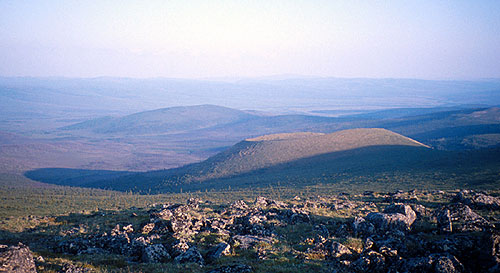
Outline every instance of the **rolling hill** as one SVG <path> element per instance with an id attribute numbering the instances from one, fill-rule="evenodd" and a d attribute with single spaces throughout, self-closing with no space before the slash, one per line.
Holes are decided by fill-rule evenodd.
<path id="1" fill-rule="evenodd" d="M 229 149 L 210 158 L 200 164 L 191 165 L 186 173 L 190 177 L 185 179 L 186 182 L 195 181 L 203 181 L 209 179 L 231 176 L 251 171 L 269 167 L 275 165 L 324 154 L 348 150 L 369 146 L 386 145 L 404 145 L 428 147 L 418 142 L 403 136 L 384 129 L 372 128 L 367 129 L 353 129 L 340 131 L 329 134 L 304 132 L 300 133 L 279 134 L 267 135 L 255 138 L 247 139 L 235 145 Z"/>
<path id="2" fill-rule="evenodd" d="M 201 129 L 250 119 L 255 117 L 255 116 L 239 110 L 213 105 L 199 105 L 195 106 L 172 107 L 136 113 L 122 117 L 104 117 L 75 124 L 61 128 L 63 130 L 89 130 L 96 133 L 105 134 L 124 133 L 137 135 L 141 134 L 164 133 L 177 133 Z"/>
<path id="3" fill-rule="evenodd" d="M 265 173 L 266 178 L 291 174 L 307 174 L 303 178 L 319 176 L 326 171 L 330 173 L 345 173 L 354 168 L 364 167 L 362 162 L 367 162 L 366 170 L 373 170 L 383 166 L 412 165 L 411 161 L 428 154 L 432 151 L 429 147 L 414 140 L 384 129 L 374 128 L 344 130 L 329 134 L 307 132 L 269 135 L 244 140 L 224 151 L 201 162 L 174 169 L 159 171 L 118 175 L 112 178 L 99 180 L 92 173 L 72 170 L 68 170 L 67 177 L 59 174 L 56 180 L 50 176 L 51 171 L 43 170 L 37 170 L 26 173 L 28 177 L 43 182 L 56 183 L 62 185 L 74 185 L 78 180 L 78 186 L 114 189 L 118 190 L 157 191 L 173 191 L 194 189 L 199 190 L 223 187 L 232 184 L 232 187 L 249 186 L 260 186 L 276 182 L 268 179 L 262 184 L 252 178 L 254 174 Z M 235 178 L 239 179 L 245 176 L 245 181 L 237 184 L 227 181 Z M 291 170 L 283 166 L 294 166 Z M 411 158 L 410 162 L 404 158 Z M 326 170 L 323 166 L 329 166 Z M 64 172 L 59 169 L 58 173 Z"/>

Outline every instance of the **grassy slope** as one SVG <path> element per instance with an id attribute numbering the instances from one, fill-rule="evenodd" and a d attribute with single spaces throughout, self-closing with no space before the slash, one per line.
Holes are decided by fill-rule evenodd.
<path id="1" fill-rule="evenodd" d="M 498 175 L 500 168 L 500 149 L 468 151 L 467 152 L 430 150 L 422 147 L 402 146 L 374 146 L 326 154 L 298 160 L 230 177 L 209 180 L 202 182 L 180 183 L 174 179 L 170 180 L 164 179 L 162 184 L 158 185 L 159 177 L 149 176 L 143 176 L 129 177 L 132 181 L 120 180 L 114 181 L 126 185 L 134 180 L 136 185 L 140 182 L 146 188 L 153 187 L 158 191 L 190 191 L 218 189 L 266 187 L 270 185 L 294 188 L 301 188 L 313 185 L 331 185 L 338 190 L 359 191 L 368 189 L 382 191 L 398 189 L 410 189 L 414 188 L 429 189 L 479 188 L 492 189 L 500 187 L 500 179 Z"/>
<path id="2" fill-rule="evenodd" d="M 239 174 L 235 172 L 216 179 L 207 179 L 203 182 L 193 179 L 188 174 L 196 174 L 205 167 L 204 163 L 173 170 L 145 173 L 122 177 L 118 179 L 96 182 L 86 186 L 105 187 L 121 190 L 132 190 L 160 192 L 199 191 L 227 189 L 266 187 L 270 185 L 294 188 L 301 188 L 313 185 L 330 184 L 340 190 L 351 189 L 355 184 L 358 189 L 369 189 L 386 190 L 402 188 L 440 188 L 449 189 L 459 187 L 486 188 L 496 188 L 500 183 L 498 176 L 500 162 L 500 149 L 459 152 L 433 150 L 420 146 L 390 145 L 362 147 L 348 150 L 332 152 L 288 161 Z M 229 160 L 237 166 L 244 161 L 237 162 Z M 207 165 L 210 170 L 215 165 Z M 298 137 L 295 141 L 303 139 Z"/>

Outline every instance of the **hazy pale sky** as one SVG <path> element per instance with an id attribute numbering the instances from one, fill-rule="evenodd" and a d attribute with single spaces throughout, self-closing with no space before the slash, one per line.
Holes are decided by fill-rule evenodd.
<path id="1" fill-rule="evenodd" d="M 471 79 L 475 78 L 500 77 L 500 1 L 461 0 L 445 1 L 428 0 L 410 1 L 318 1 L 309 0 L 215 1 L 36 1 L 0 1 L 0 76 L 56 76 L 79 77 L 113 76 L 130 77 L 170 77 L 193 78 L 216 77 L 240 77 L 285 74 L 343 77 L 370 77 Z"/>

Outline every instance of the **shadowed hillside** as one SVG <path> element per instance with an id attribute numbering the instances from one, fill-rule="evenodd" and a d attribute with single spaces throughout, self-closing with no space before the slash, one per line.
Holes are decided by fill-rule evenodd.
<path id="1" fill-rule="evenodd" d="M 57 177 L 57 181 L 51 181 L 50 171 L 44 170 L 33 171 L 28 173 L 29 177 L 41 181 L 73 186 L 78 180 L 78 186 L 119 189 L 124 190 L 132 189 L 142 191 L 152 189 L 160 191 L 168 191 L 178 189 L 188 184 L 194 185 L 198 183 L 203 183 L 196 189 L 202 189 L 204 181 L 232 177 L 281 165 L 317 157 L 327 161 L 345 156 L 347 151 L 353 151 L 360 148 L 374 146 L 401 147 L 414 147 L 430 151 L 427 146 L 411 139 L 387 130 L 370 128 L 372 129 L 355 129 L 336 132 L 331 134 L 313 133 L 294 133 L 269 135 L 245 140 L 222 152 L 200 163 L 188 165 L 184 167 L 162 171 L 120 175 L 110 179 L 95 180 L 96 176 L 89 173 L 84 176 L 75 176 L 78 171 L 69 171 L 67 177 Z M 362 153 L 353 153 L 354 159 L 347 165 L 339 164 L 349 170 L 350 163 L 358 166 L 358 161 L 366 161 Z M 296 169 L 306 173 L 313 173 L 318 171 L 315 165 L 299 166 Z M 376 157 L 372 154 L 367 155 L 368 159 L 386 157 L 383 152 Z M 330 168 L 339 172 L 346 171 L 342 168 Z M 389 156 L 386 160 L 397 160 Z M 325 161 L 318 164 L 324 166 Z M 332 156 L 320 157 L 327 154 Z"/>
<path id="2" fill-rule="evenodd" d="M 424 146 L 424 145 L 408 138 L 384 129 L 352 129 L 336 132 L 331 134 L 309 133 L 298 133 L 267 135 L 260 137 L 248 139 L 237 144 L 231 148 L 206 160 L 203 165 L 198 163 L 197 168 L 193 168 L 190 172 L 193 176 L 190 180 L 202 180 L 233 175 L 259 169 L 286 162 L 318 155 L 369 146 L 378 145 L 399 145 Z"/>
<path id="3" fill-rule="evenodd" d="M 61 128 L 64 130 L 90 130 L 96 133 L 106 134 L 113 133 L 141 134 L 156 133 L 175 133 L 205 128 L 249 119 L 254 116 L 242 111 L 224 107 L 212 105 L 199 105 L 197 106 L 173 107 L 141 112 L 117 118 L 109 117 L 105 117 L 84 122 L 68 126 Z"/>

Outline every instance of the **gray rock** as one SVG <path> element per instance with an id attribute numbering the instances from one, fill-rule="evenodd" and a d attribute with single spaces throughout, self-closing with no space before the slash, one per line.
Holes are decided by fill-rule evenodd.
<path id="1" fill-rule="evenodd" d="M 330 246 L 330 256 L 337 258 L 343 257 L 349 255 L 353 254 L 352 253 L 346 246 L 338 242 L 334 241 L 333 241 L 331 245 Z"/>
<path id="2" fill-rule="evenodd" d="M 209 252 L 208 257 L 211 259 L 219 259 L 220 257 L 229 255 L 231 252 L 231 246 L 228 244 L 224 242 L 222 242 L 217 245 Z"/>
<path id="3" fill-rule="evenodd" d="M 21 243 L 16 246 L 12 246 L 0 245 L 0 272 L 21 273 L 36 272 L 35 262 L 34 261 L 33 256 L 29 248 Z"/>
<path id="4" fill-rule="evenodd" d="M 172 248 L 172 252 L 173 256 L 178 256 L 187 251 L 190 247 L 186 241 L 184 240 L 180 240 L 180 241 L 173 245 Z"/>
<path id="5" fill-rule="evenodd" d="M 232 237 L 234 241 L 239 243 L 239 247 L 243 249 L 247 249 L 256 244 L 260 242 L 264 242 L 270 244 L 273 242 L 270 238 L 256 236 L 248 235 L 236 235 Z"/>
<path id="6" fill-rule="evenodd" d="M 144 248 L 143 254 L 142 257 L 142 261 L 146 263 L 161 263 L 166 262 L 171 259 L 171 257 L 164 246 L 161 244 L 154 244 L 156 245 L 151 245 Z"/>
<path id="7" fill-rule="evenodd" d="M 383 213 L 370 213 L 364 218 L 371 223 L 372 223 L 375 228 L 384 232 L 388 230 L 394 229 L 404 231 L 410 230 L 411 226 L 416 219 L 416 214 L 409 205 L 398 204 L 394 204 L 389 206 L 385 209 Z"/>
<path id="8" fill-rule="evenodd" d="M 88 268 L 77 266 L 70 264 L 65 264 L 60 272 L 63 273 L 89 273 L 94 272 L 89 268 Z"/>
<path id="9" fill-rule="evenodd" d="M 202 256 L 195 246 L 191 246 L 188 250 L 176 257 L 175 257 L 174 261 L 178 263 L 195 263 L 201 266 L 205 263 L 203 258 Z"/>
<path id="10" fill-rule="evenodd" d="M 461 203 L 456 203 L 447 206 L 446 209 L 449 209 L 450 213 L 451 221 L 453 222 L 457 222 L 459 231 L 483 231 L 487 229 L 494 228 L 494 225 L 493 225 L 481 216 L 470 209 L 470 207 Z"/>
<path id="11" fill-rule="evenodd" d="M 374 233 L 375 233 L 375 226 L 371 223 L 365 220 L 365 218 L 361 217 L 356 217 L 353 222 L 353 228 L 357 235 L 362 234 L 370 236 Z"/>
<path id="12" fill-rule="evenodd" d="M 409 273 L 420 273 L 432 272 L 433 268 L 433 259 L 430 257 L 415 257 L 417 258 L 412 258 L 406 259 L 400 267 L 400 272 Z"/>
<path id="13" fill-rule="evenodd" d="M 451 233 L 452 231 L 452 224 L 451 217 L 449 209 L 443 209 L 438 212 L 436 216 L 437 224 L 438 231 L 441 233 Z"/>
<path id="14" fill-rule="evenodd" d="M 365 253 L 358 259 L 351 264 L 351 269 L 355 272 L 366 272 L 379 273 L 386 272 L 385 265 L 385 257 L 381 254 L 374 251 L 370 250 Z"/>
<path id="15" fill-rule="evenodd" d="M 243 200 L 239 200 L 234 202 L 230 205 L 231 210 L 232 209 L 235 210 L 246 210 L 248 209 L 248 205 Z"/>
<path id="16" fill-rule="evenodd" d="M 495 197 L 482 193 L 470 193 L 466 191 L 461 191 L 455 196 L 455 200 L 462 203 L 477 209 L 491 209 L 495 210 L 500 209 L 500 198 Z"/>
<path id="17" fill-rule="evenodd" d="M 443 255 L 440 255 L 434 258 L 434 269 L 436 273 L 457 273 L 464 272 L 464 267 L 454 256 L 447 254 Z"/>

